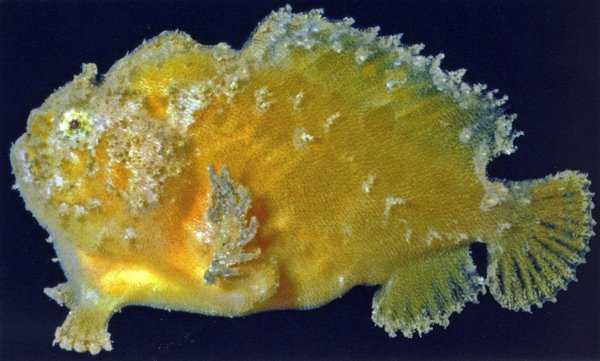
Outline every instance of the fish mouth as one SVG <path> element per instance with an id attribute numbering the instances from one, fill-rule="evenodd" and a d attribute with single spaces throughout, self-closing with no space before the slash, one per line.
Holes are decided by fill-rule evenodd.
<path id="1" fill-rule="evenodd" d="M 26 138 L 27 134 L 22 134 L 12 146 L 10 152 L 10 160 L 12 171 L 15 177 L 15 183 L 13 188 L 19 190 L 22 196 L 25 197 L 30 193 L 34 181 L 34 177 L 30 169 L 30 165 L 26 151 Z"/>
<path id="2" fill-rule="evenodd" d="M 26 209 L 30 211 L 45 229 L 47 223 L 42 221 L 45 218 L 41 216 L 46 214 L 45 210 L 47 203 L 40 190 L 33 173 L 31 167 L 26 150 L 28 134 L 24 132 L 16 141 L 12 146 L 10 152 L 10 160 L 12 171 L 15 177 L 15 183 L 12 188 L 18 191 L 25 202 Z"/>
<path id="3" fill-rule="evenodd" d="M 22 160 L 25 156 L 25 134 L 22 134 L 16 141 L 12 146 L 10 152 L 10 160 L 12 171 L 16 178 L 17 184 L 22 178 L 23 171 Z"/>

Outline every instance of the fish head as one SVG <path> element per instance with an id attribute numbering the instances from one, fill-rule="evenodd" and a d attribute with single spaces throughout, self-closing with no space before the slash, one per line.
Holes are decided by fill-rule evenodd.
<path id="1" fill-rule="evenodd" d="M 101 119 L 91 107 L 89 101 L 92 96 L 97 73 L 95 65 L 84 65 L 82 73 L 48 97 L 41 106 L 30 113 L 27 124 L 27 131 L 16 141 L 11 150 L 11 165 L 16 178 L 16 187 L 27 202 L 30 209 L 39 220 L 41 214 L 58 214 L 72 203 L 76 203 L 76 194 L 81 191 L 86 181 L 86 174 L 93 173 L 94 168 L 90 163 L 90 154 L 94 153 L 105 130 Z"/>
<path id="2" fill-rule="evenodd" d="M 110 227 L 105 222 L 128 221 L 135 212 L 141 212 L 157 204 L 164 181 L 181 170 L 177 165 L 178 151 L 183 145 L 181 134 L 163 128 L 157 120 L 145 114 L 133 96 L 125 95 L 123 89 L 111 89 L 96 81 L 97 70 L 94 64 L 85 64 L 81 74 L 47 98 L 41 106 L 30 113 L 26 132 L 16 141 L 11 150 L 11 162 L 16 181 L 15 186 L 24 198 L 29 209 L 43 226 L 52 234 L 60 234 L 61 238 L 80 239 L 88 233 L 91 238 L 102 237 Z M 123 234 L 128 225 L 115 224 L 113 228 Z"/>

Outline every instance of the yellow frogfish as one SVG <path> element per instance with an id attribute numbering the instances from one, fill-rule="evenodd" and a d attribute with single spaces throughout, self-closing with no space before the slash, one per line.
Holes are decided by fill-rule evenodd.
<path id="1" fill-rule="evenodd" d="M 112 348 L 108 326 L 110 316 L 129 304 L 229 317 L 280 309 L 309 309 L 324 305 L 357 285 L 380 285 L 374 296 L 371 319 L 391 336 L 428 333 L 434 325 L 448 326 L 450 316 L 488 290 L 503 308 L 526 311 L 551 300 L 575 278 L 575 268 L 583 262 L 593 230 L 592 199 L 586 174 L 570 170 L 527 182 L 487 178 L 486 166 L 494 157 L 516 151 L 512 141 L 522 133 L 511 130 L 514 117 L 501 108 L 507 99 L 479 84 L 470 85 L 461 80 L 465 70 L 447 71 L 439 68 L 443 55 L 422 56 L 422 45 L 406 46 L 398 36 L 378 36 L 378 28 L 355 29 L 351 18 L 331 22 L 318 10 L 295 14 L 287 6 L 266 17 L 240 51 L 226 45 L 204 46 L 178 30 L 163 32 L 117 62 L 100 78 L 94 64 L 84 64 L 81 74 L 55 92 L 28 117 L 27 130 L 12 147 L 11 158 L 17 188 L 39 223 L 48 231 L 67 281 L 44 292 L 71 311 L 56 332 L 54 343 L 67 350 L 95 353 Z M 487 276 L 479 275 L 468 247 L 477 241 L 485 244 L 488 255 Z"/>

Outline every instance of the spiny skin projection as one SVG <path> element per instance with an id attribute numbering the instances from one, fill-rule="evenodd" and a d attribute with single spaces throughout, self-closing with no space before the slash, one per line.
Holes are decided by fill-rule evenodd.
<path id="1" fill-rule="evenodd" d="M 96 65 L 84 64 L 82 72 L 30 113 L 26 133 L 12 146 L 11 160 L 18 190 L 41 225 L 48 230 L 67 281 L 44 292 L 70 311 L 64 324 L 57 329 L 54 342 L 64 349 L 95 354 L 112 348 L 108 326 L 111 315 L 129 304 L 223 316 L 237 316 L 269 310 L 318 307 L 340 296 L 357 284 L 380 285 L 373 302 L 373 321 L 394 337 L 398 332 L 407 337 L 428 332 L 435 325 L 448 326 L 449 317 L 488 289 L 505 309 L 526 310 L 552 299 L 575 278 L 575 268 L 584 261 L 594 222 L 591 217 L 592 199 L 586 174 L 568 170 L 537 180 L 518 182 L 488 179 L 485 166 L 496 156 L 514 152 L 513 140 L 522 133 L 511 130 L 515 115 L 506 115 L 501 106 L 508 100 L 480 84 L 470 85 L 462 81 L 464 70 L 448 72 L 439 68 L 443 56 L 420 56 L 423 45 L 404 46 L 398 36 L 379 36 L 377 28 L 357 30 L 350 19 L 327 21 L 319 10 L 294 15 L 288 6 L 267 16 L 240 51 L 225 45 L 201 46 L 183 32 L 163 32 L 117 62 L 98 85 Z M 489 264 L 485 280 L 478 274 L 467 247 L 476 241 L 487 244 Z"/>

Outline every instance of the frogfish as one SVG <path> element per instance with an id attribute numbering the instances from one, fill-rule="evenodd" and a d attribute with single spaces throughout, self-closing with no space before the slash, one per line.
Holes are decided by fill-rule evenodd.
<path id="1" fill-rule="evenodd" d="M 515 152 L 514 140 L 523 133 L 511 129 L 515 115 L 504 112 L 505 97 L 481 84 L 463 82 L 464 69 L 449 72 L 440 68 L 443 55 L 421 56 L 423 45 L 404 45 L 400 35 L 379 36 L 379 28 L 357 29 L 350 18 L 335 21 L 325 18 L 321 9 L 297 14 L 288 6 L 271 13 L 256 29 L 240 51 L 222 43 L 212 46 L 199 44 L 183 31 L 166 31 L 146 42 L 114 64 L 105 75 L 99 77 L 95 64 L 83 64 L 82 71 L 29 114 L 26 131 L 12 146 L 10 157 L 17 188 L 34 217 L 47 231 L 67 281 L 43 292 L 70 311 L 63 324 L 56 330 L 53 341 L 63 349 L 94 354 L 113 349 L 107 323 L 113 314 L 129 304 L 229 317 L 283 309 L 310 309 L 326 304 L 358 285 L 378 286 L 372 302 L 372 321 L 392 336 L 424 335 L 436 325 L 447 327 L 450 317 L 488 291 L 504 309 L 527 311 L 551 300 L 575 278 L 575 268 L 584 262 L 594 225 L 591 185 L 585 173 L 567 170 L 540 179 L 517 181 L 489 178 L 485 167 L 494 157 Z M 484 243 L 488 259 L 486 276 L 480 275 L 470 253 L 470 244 Z"/>

